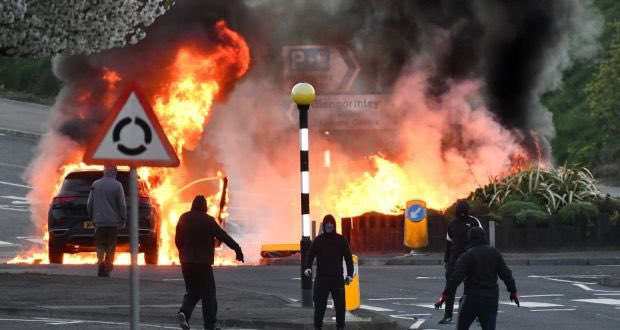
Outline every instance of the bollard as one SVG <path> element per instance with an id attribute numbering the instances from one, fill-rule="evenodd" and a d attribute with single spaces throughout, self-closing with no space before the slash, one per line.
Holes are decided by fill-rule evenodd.
<path id="1" fill-rule="evenodd" d="M 406 203 L 404 231 L 404 245 L 410 248 L 415 249 L 422 248 L 428 246 L 428 228 L 427 223 L 426 202 L 419 200 L 411 200 Z"/>
<path id="2" fill-rule="evenodd" d="M 354 274 L 353 274 L 351 283 L 349 285 L 345 285 L 345 310 L 350 311 L 358 309 L 361 305 L 360 290 L 359 276 L 358 257 L 355 255 L 353 255 Z M 344 272 L 346 273 L 346 263 L 343 261 Z M 345 274 L 342 275 L 345 276 Z"/>

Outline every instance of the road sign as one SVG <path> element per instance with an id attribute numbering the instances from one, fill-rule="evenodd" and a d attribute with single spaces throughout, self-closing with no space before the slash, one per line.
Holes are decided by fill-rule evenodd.
<path id="1" fill-rule="evenodd" d="M 384 112 L 383 108 L 388 99 L 388 95 L 378 94 L 353 94 L 351 95 L 318 95 L 316 99 L 312 104 L 310 109 L 311 127 L 316 129 L 325 130 L 361 129 L 376 130 L 392 129 L 398 127 L 396 120 Z M 287 111 L 287 116 L 291 122 L 296 123 L 297 109 L 293 104 Z"/>
<path id="2" fill-rule="evenodd" d="M 407 218 L 411 221 L 415 222 L 419 222 L 420 221 L 426 217 L 426 210 L 424 206 L 420 204 L 415 203 L 410 205 L 407 209 Z"/>
<path id="3" fill-rule="evenodd" d="M 85 163 L 92 164 L 127 165 L 134 167 L 143 166 L 176 167 L 180 162 L 175 152 L 162 129 L 156 116 L 147 99 L 136 83 L 130 83 L 120 96 L 108 115 L 96 136 L 88 147 L 84 157 Z"/>
<path id="4" fill-rule="evenodd" d="M 345 46 L 303 45 L 301 46 L 283 46 L 284 72 L 283 86 L 285 90 L 290 90 L 291 86 L 301 81 L 307 82 L 311 84 L 321 93 L 345 92 L 350 90 L 360 70 L 360 67 L 349 48 Z"/>

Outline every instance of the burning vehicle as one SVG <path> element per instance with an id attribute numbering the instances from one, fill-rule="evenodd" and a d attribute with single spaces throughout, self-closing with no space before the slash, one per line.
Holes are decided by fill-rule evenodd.
<path id="1" fill-rule="evenodd" d="M 86 205 L 92 183 L 102 177 L 103 172 L 96 170 L 78 170 L 70 173 L 65 177 L 58 194 L 53 199 L 49 207 L 48 222 L 48 255 L 50 263 L 63 263 L 63 253 L 95 252 L 94 237 L 95 228 L 93 223 L 88 217 Z M 146 183 L 139 177 L 138 182 L 138 216 L 139 238 L 139 252 L 144 253 L 145 264 L 158 264 L 158 238 L 161 222 L 161 217 L 158 205 L 150 198 L 151 194 Z M 119 231 L 117 239 L 117 251 L 130 252 L 128 225 Z M 117 173 L 117 180 L 121 182 L 126 197 L 128 195 L 128 185 L 129 171 L 122 170 Z"/>

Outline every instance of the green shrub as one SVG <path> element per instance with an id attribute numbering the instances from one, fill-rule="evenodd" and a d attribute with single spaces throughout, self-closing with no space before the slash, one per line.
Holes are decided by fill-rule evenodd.
<path id="1" fill-rule="evenodd" d="M 591 203 L 583 202 L 573 202 L 566 205 L 559 210 L 558 215 L 562 223 L 572 224 L 574 219 L 584 219 L 588 227 L 594 226 L 598 218 L 599 214 L 598 208 Z"/>
<path id="2" fill-rule="evenodd" d="M 526 211 L 535 211 L 544 212 L 541 206 L 531 202 L 521 201 L 511 201 L 502 204 L 499 208 L 498 212 L 500 216 L 508 216 L 517 217 L 518 213 Z"/>
<path id="3" fill-rule="evenodd" d="M 537 223 L 537 224 L 541 224 L 548 223 L 549 218 L 549 214 L 543 211 L 534 209 L 526 209 L 516 213 L 517 224 L 524 224 L 528 221 L 533 221 Z"/>

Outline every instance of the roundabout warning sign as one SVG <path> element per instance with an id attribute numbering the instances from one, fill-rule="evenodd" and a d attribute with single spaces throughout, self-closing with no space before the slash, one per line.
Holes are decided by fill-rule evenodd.
<path id="1" fill-rule="evenodd" d="M 122 93 L 107 117 L 98 133 L 86 150 L 84 158 L 85 163 L 92 164 L 126 165 L 135 167 L 142 166 L 148 166 L 175 167 L 179 165 L 179 159 L 164 133 L 158 120 L 148 101 L 136 83 L 130 83 Z"/>

